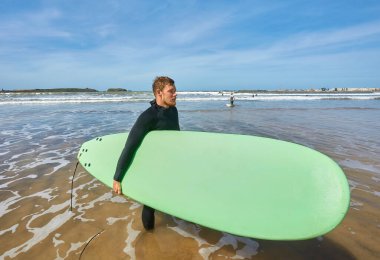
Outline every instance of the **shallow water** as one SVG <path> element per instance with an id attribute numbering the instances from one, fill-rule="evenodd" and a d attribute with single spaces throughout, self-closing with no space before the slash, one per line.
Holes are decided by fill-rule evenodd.
<path id="1" fill-rule="evenodd" d="M 380 149 L 380 100 L 361 96 L 357 98 L 293 97 L 284 96 L 253 98 L 247 95 L 237 96 L 236 106 L 232 109 L 225 106 L 227 97 L 212 93 L 183 93 L 178 102 L 181 130 L 231 133 L 264 136 L 298 143 L 325 153 L 339 163 L 348 177 L 351 190 L 351 207 L 345 219 L 336 229 L 322 237 L 306 241 L 287 242 L 265 241 L 239 237 L 205 228 L 158 212 L 155 232 L 145 232 L 140 222 L 141 206 L 125 197 L 115 195 L 107 188 L 79 167 L 75 178 L 73 194 L 74 210 L 69 212 L 71 180 L 76 162 L 76 153 L 83 142 L 97 136 L 127 131 L 131 128 L 138 115 L 149 106 L 150 93 L 135 93 L 130 97 L 115 95 L 111 96 L 61 95 L 39 95 L 0 96 L 0 259 L 39 259 L 43 256 L 47 259 L 89 259 L 106 257 L 140 259 L 238 259 L 283 258 L 300 259 L 315 258 L 376 259 L 380 253 L 380 220 L 380 163 L 379 159 Z"/>

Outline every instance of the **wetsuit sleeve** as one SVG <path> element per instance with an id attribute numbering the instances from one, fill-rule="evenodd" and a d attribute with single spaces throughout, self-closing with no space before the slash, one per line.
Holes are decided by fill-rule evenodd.
<path id="1" fill-rule="evenodd" d="M 180 130 L 179 119 L 178 115 L 178 111 L 176 107 L 175 108 L 175 117 L 176 125 L 175 130 Z"/>
<path id="2" fill-rule="evenodd" d="M 148 110 L 141 114 L 132 128 L 129 134 L 124 148 L 119 158 L 117 166 L 114 177 L 114 180 L 121 182 L 132 161 L 135 154 L 138 148 L 145 136 L 152 128 L 154 121 L 154 117 L 150 114 Z"/>

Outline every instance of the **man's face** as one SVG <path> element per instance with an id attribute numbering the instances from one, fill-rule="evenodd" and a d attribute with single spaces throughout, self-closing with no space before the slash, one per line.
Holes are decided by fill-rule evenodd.
<path id="1" fill-rule="evenodd" d="M 158 90 L 158 94 L 161 98 L 162 102 L 162 105 L 165 107 L 171 107 L 176 105 L 176 95 L 177 97 L 176 91 L 176 87 L 171 85 L 165 85 L 164 89 L 161 91 L 162 90 Z"/>

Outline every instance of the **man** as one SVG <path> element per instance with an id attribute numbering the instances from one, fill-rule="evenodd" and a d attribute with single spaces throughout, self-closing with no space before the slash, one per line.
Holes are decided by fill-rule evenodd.
<path id="1" fill-rule="evenodd" d="M 233 94 L 233 92 L 231 92 L 230 97 L 230 105 L 233 106 L 234 104 L 233 105 L 235 98 Z"/>
<path id="2" fill-rule="evenodd" d="M 132 128 L 130 132 L 124 148 L 120 156 L 114 176 L 113 189 L 117 194 L 122 194 L 121 186 L 121 182 L 131 163 L 134 155 L 145 136 L 149 132 L 153 130 L 180 130 L 178 116 L 178 112 L 176 107 L 176 99 L 177 95 L 174 80 L 168 77 L 161 76 L 155 78 L 152 87 L 155 98 L 156 99 L 150 102 L 151 106 L 140 115 Z M 155 210 L 145 205 L 144 205 L 142 213 L 142 219 L 143 225 L 146 230 L 152 230 L 154 227 L 154 214 Z"/>

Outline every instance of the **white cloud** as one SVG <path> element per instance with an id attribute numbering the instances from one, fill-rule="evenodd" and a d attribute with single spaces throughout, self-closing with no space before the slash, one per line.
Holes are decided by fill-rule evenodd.
<path id="1" fill-rule="evenodd" d="M 33 12 L 16 15 L 11 17 L 7 17 L 0 19 L 0 44 L 21 43 L 25 45 L 28 41 L 32 41 L 32 39 L 45 37 L 58 38 L 67 38 L 72 35 L 68 32 L 58 28 L 52 24 L 55 20 L 60 18 L 61 14 L 58 10 L 54 9 L 45 9 L 38 12 Z"/>
<path id="2" fill-rule="evenodd" d="M 317 48 L 321 48 L 335 46 L 340 46 L 350 44 L 359 44 L 365 41 L 369 41 L 376 37 L 376 40 L 379 41 L 380 35 L 380 21 L 375 21 L 369 23 L 351 26 L 352 27 L 341 28 L 333 30 L 322 31 L 316 32 L 309 32 L 301 33 L 292 36 L 285 40 L 273 45 L 271 48 L 272 51 L 283 52 L 287 52 L 301 50 L 314 50 Z"/>
<path id="3" fill-rule="evenodd" d="M 363 73 L 363 69 L 358 68 L 359 64 L 368 69 L 364 64 L 366 60 L 374 67 L 378 65 L 372 57 L 379 57 L 378 44 L 380 40 L 380 20 L 342 28 L 331 28 L 287 34 L 285 38 L 268 37 L 270 42 L 262 40 L 260 45 L 251 46 L 230 44 L 236 35 L 225 34 L 227 26 L 232 33 L 237 23 L 241 25 L 245 19 L 263 14 L 263 7 L 238 15 L 239 8 L 224 10 L 216 10 L 191 14 L 193 10 L 181 10 L 174 15 L 165 16 L 167 10 L 161 10 L 143 5 L 140 9 L 148 10 L 163 24 L 143 23 L 150 17 L 143 17 L 136 24 L 134 19 L 120 20 L 107 18 L 112 17 L 109 12 L 102 18 L 91 20 L 85 16 L 82 21 L 87 27 L 73 27 L 81 13 L 76 13 L 72 25 L 64 22 L 72 19 L 64 11 L 56 8 L 48 8 L 35 12 L 26 13 L 13 17 L 0 17 L 0 85 L 17 85 L 41 87 L 62 86 L 88 86 L 98 87 L 134 84 L 149 86 L 151 78 L 158 74 L 168 74 L 187 82 L 208 79 L 208 86 L 213 84 L 215 77 L 219 81 L 215 83 L 240 81 L 251 82 L 275 82 L 273 75 L 290 76 L 313 74 L 317 69 L 323 75 L 328 75 L 328 68 L 340 75 L 349 74 L 353 71 Z M 47 43 L 36 49 L 34 45 L 48 38 Z M 58 41 L 63 45 L 50 45 L 49 40 Z M 133 12 L 133 8 L 127 12 Z"/>
<path id="4" fill-rule="evenodd" d="M 191 55 L 181 58 L 182 62 L 200 66 L 217 66 L 246 65 L 260 63 L 278 63 L 278 61 L 295 57 L 305 57 L 328 54 L 330 55 L 337 54 L 341 54 L 347 52 L 341 47 L 347 45 L 353 46 L 373 41 L 380 42 L 380 22 L 376 21 L 375 22 L 334 30 L 316 32 L 312 32 L 293 35 L 285 39 L 281 39 L 266 47 L 258 47 L 249 49 L 233 50 L 222 50 L 211 54 L 195 55 Z"/>
<path id="5" fill-rule="evenodd" d="M 167 33 L 165 33 L 166 37 L 170 44 L 191 44 L 195 41 L 198 40 L 202 41 L 202 37 L 209 37 L 212 33 L 221 28 L 228 22 L 228 14 L 218 14 L 218 15 L 211 17 L 210 16 L 204 17 L 195 16 L 190 20 L 177 24 L 174 28 L 169 29 Z"/>

